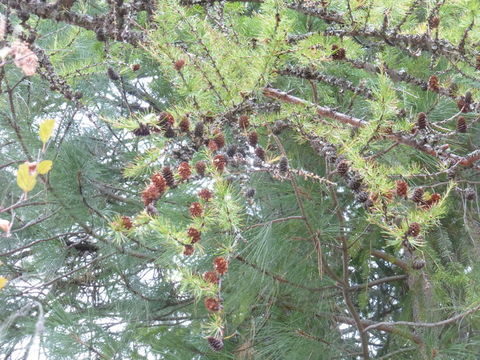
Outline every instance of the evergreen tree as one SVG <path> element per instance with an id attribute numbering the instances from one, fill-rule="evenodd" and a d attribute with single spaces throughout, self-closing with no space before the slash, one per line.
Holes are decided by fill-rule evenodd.
<path id="1" fill-rule="evenodd" d="M 0 354 L 6 359 L 476 359 L 480 356 L 478 331 L 480 214 L 477 193 L 480 166 L 479 5 L 477 1 L 403 0 L 396 1 L 164 0 L 49 1 L 0 0 L 0 176 L 3 186 L 0 192 L 0 305 Z"/>

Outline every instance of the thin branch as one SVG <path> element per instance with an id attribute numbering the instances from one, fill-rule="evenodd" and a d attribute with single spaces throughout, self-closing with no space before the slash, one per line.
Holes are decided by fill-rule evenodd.
<path id="1" fill-rule="evenodd" d="M 412 322 L 405 321 L 391 322 L 381 322 L 370 325 L 363 330 L 366 331 L 378 328 L 385 326 L 393 327 L 403 325 L 407 326 L 420 327 L 426 327 L 428 328 L 441 326 L 450 324 L 457 321 L 462 319 L 467 316 L 479 310 L 480 310 L 480 304 L 469 310 L 457 315 L 447 319 L 437 322 L 430 323 Z"/>
<path id="2" fill-rule="evenodd" d="M 302 216 L 290 216 L 288 217 L 275 219 L 267 222 L 262 223 L 258 223 L 244 228 L 244 230 L 248 230 L 259 227 L 263 227 L 267 225 L 271 225 L 271 224 L 283 222 L 291 220 L 304 220 L 304 217 Z"/>

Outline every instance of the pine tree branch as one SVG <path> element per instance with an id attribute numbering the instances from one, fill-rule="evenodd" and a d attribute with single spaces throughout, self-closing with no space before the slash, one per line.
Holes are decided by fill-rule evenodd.
<path id="1" fill-rule="evenodd" d="M 327 107 L 316 105 L 277 89 L 269 88 L 264 88 L 263 93 L 266 97 L 277 99 L 283 102 L 300 105 L 311 108 L 319 115 L 331 119 L 335 120 L 341 123 L 350 125 L 359 128 L 366 126 L 368 122 L 333 110 Z M 385 135 L 386 138 L 414 148 L 438 158 L 442 157 L 453 160 L 454 162 L 466 167 L 471 166 L 480 158 L 480 150 L 475 151 L 462 157 L 452 153 L 438 153 L 435 149 L 428 145 L 422 144 L 413 139 L 400 134 L 392 134 L 390 135 Z M 480 166 L 475 166 L 475 168 L 480 169 Z"/>
<path id="2" fill-rule="evenodd" d="M 384 64 L 381 67 L 370 62 L 366 62 L 361 60 L 346 58 L 338 61 L 343 61 L 350 64 L 355 68 L 364 70 L 371 73 L 379 74 L 383 73 L 387 75 L 392 81 L 397 82 L 403 82 L 411 84 L 419 87 L 426 92 L 428 89 L 428 82 L 421 79 L 415 77 L 411 75 L 404 70 L 397 70 L 389 68 Z M 439 86 L 437 91 L 435 92 L 445 97 L 456 99 L 456 96 L 447 88 Z"/>
<path id="3" fill-rule="evenodd" d="M 360 95 L 370 100 L 374 99 L 373 95 L 370 89 L 358 87 L 348 80 L 343 78 L 339 78 L 334 76 L 323 74 L 317 71 L 313 71 L 311 68 L 305 67 L 298 67 L 288 66 L 282 70 L 278 70 L 275 72 L 281 75 L 292 76 L 299 78 L 318 81 L 321 82 L 350 91 L 357 95 Z"/>
<path id="4" fill-rule="evenodd" d="M 344 214 L 344 209 L 341 208 L 337 197 L 336 190 L 333 186 L 329 186 L 333 207 L 337 217 L 339 226 L 339 238 L 341 242 L 342 258 L 342 265 L 343 281 L 341 284 L 343 297 L 346 305 L 351 315 L 355 321 L 355 324 L 359 332 L 362 346 L 363 358 L 368 359 L 370 358 L 369 354 L 368 345 L 369 340 L 367 335 L 364 331 L 364 327 L 360 316 L 351 298 L 350 293 L 349 281 L 350 277 L 349 267 L 350 259 L 348 241 L 343 229 L 346 229 L 346 222 Z"/>
<path id="5" fill-rule="evenodd" d="M 57 281 L 69 276 L 84 269 L 85 269 L 98 262 L 106 259 L 116 254 L 116 252 L 112 252 L 112 253 L 104 255 L 97 257 L 93 260 L 83 265 L 57 277 L 45 283 L 38 285 L 37 285 L 32 288 L 41 288 L 46 287 L 56 282 Z"/>
<path id="6" fill-rule="evenodd" d="M 204 5 L 209 5 L 218 2 L 223 2 L 221 1 L 230 2 L 247 2 L 258 3 L 262 3 L 265 1 L 261 0 L 181 0 L 180 3 L 185 6 Z"/>
<path id="7" fill-rule="evenodd" d="M 426 345 L 424 342 L 419 336 L 409 332 L 384 324 L 377 326 L 377 329 L 383 331 L 387 332 L 404 337 L 414 342 L 422 347 Z M 332 318 L 336 321 L 342 323 L 351 325 L 355 325 L 355 320 L 344 316 L 333 315 Z M 370 325 L 378 324 L 376 322 L 369 320 L 363 319 L 362 323 L 365 328 L 366 332 L 369 328 Z"/>
<path id="8" fill-rule="evenodd" d="M 408 264 L 392 255 L 382 251 L 378 250 L 371 250 L 370 253 L 374 256 L 379 258 L 383 260 L 398 266 L 399 267 L 403 270 L 408 273 L 411 270 Z"/>
<path id="9" fill-rule="evenodd" d="M 307 287 L 302 285 L 291 282 L 278 275 L 271 272 L 262 268 L 255 264 L 250 262 L 241 256 L 237 254 L 234 258 L 247 265 L 274 279 L 276 281 L 280 283 L 284 283 L 297 288 L 304 289 L 311 292 L 320 292 L 337 287 L 335 285 L 316 288 Z"/>
<path id="10" fill-rule="evenodd" d="M 24 201 L 20 201 L 22 202 L 18 202 L 6 208 L 1 208 L 0 206 L 0 213 L 7 212 L 19 208 L 34 206 L 41 206 L 45 205 L 52 204 L 51 202 L 42 201 L 32 202 Z"/>
<path id="11" fill-rule="evenodd" d="M 323 343 L 330 346 L 336 347 L 341 351 L 348 353 L 351 356 L 358 355 L 362 355 L 363 353 L 362 352 L 356 353 L 354 353 L 349 350 L 345 348 L 341 348 L 334 343 L 326 340 L 324 339 L 310 334 L 305 331 L 301 330 L 296 330 L 295 333 L 299 336 L 304 337 L 308 339 Z"/>
<path id="12" fill-rule="evenodd" d="M 48 219 L 58 213 L 61 209 L 60 208 L 56 210 L 49 214 L 47 214 L 31 221 L 25 224 L 18 228 L 12 229 L 11 231 L 12 233 L 17 232 L 18 232 L 27 228 L 38 224 Z"/>
<path id="13" fill-rule="evenodd" d="M 37 240 L 20 247 L 18 247 L 9 251 L 2 253 L 0 253 L 0 257 L 9 256 L 29 248 L 35 245 L 40 243 L 57 239 L 61 237 L 68 236 L 76 236 L 82 233 L 80 232 L 67 232 L 69 233 L 64 233 L 52 236 L 48 238 L 42 239 Z"/>
<path id="14" fill-rule="evenodd" d="M 288 174 L 289 179 L 291 184 L 294 191 L 296 201 L 305 223 L 308 231 L 313 241 L 317 255 L 317 264 L 320 277 L 322 277 L 324 271 L 332 280 L 342 283 L 342 279 L 338 276 L 335 273 L 329 266 L 324 257 L 321 246 L 321 240 L 319 235 L 317 231 L 315 231 L 307 216 L 303 203 L 298 185 L 294 177 L 292 174 Z M 287 158 L 287 154 L 283 145 L 276 135 L 272 132 L 271 128 L 267 124 L 267 127 L 276 144 L 280 150 L 283 156 Z"/>
<path id="15" fill-rule="evenodd" d="M 291 220 L 304 220 L 303 216 L 290 216 L 288 217 L 275 219 L 267 222 L 254 224 L 243 229 L 245 230 L 249 230 L 258 227 L 263 227 L 267 225 L 271 225 L 271 224 L 283 222 Z"/>
<path id="16" fill-rule="evenodd" d="M 339 13 L 332 10 L 328 10 L 323 7 L 314 6 L 319 3 L 301 1 L 297 1 L 287 5 L 289 9 L 295 10 L 306 15 L 307 15 L 321 19 L 327 22 L 332 22 L 340 24 L 345 24 L 344 15 Z"/>
<path id="17" fill-rule="evenodd" d="M 58 22 L 62 22 L 96 32 L 101 31 L 104 37 L 118 41 L 123 41 L 135 46 L 147 40 L 147 35 L 142 31 L 135 31 L 124 29 L 121 31 L 114 27 L 112 22 L 105 21 L 109 16 L 93 16 L 81 14 L 71 11 L 66 11 L 55 4 L 50 4 L 41 2 L 26 0 L 0 0 L 0 4 L 7 6 L 16 11 L 27 14 L 35 15 L 43 19 L 47 19 Z"/>
<path id="18" fill-rule="evenodd" d="M 396 47 L 409 53 L 417 50 L 426 51 L 437 55 L 441 55 L 453 62 L 460 60 L 464 61 L 471 66 L 474 67 L 473 63 L 467 59 L 457 47 L 448 41 L 443 39 L 433 39 L 427 34 L 418 35 L 391 33 L 370 27 L 364 28 L 359 28 L 351 30 L 335 30 L 331 29 L 324 32 L 324 35 L 340 37 L 352 36 L 370 37 L 380 40 L 389 46 Z"/>
<path id="19" fill-rule="evenodd" d="M 94 353 L 99 357 L 97 358 L 108 359 L 106 360 L 110 359 L 110 358 L 93 347 L 92 345 L 88 344 L 80 338 L 81 337 L 75 334 L 70 334 L 71 337 L 78 343 L 84 346 Z"/>
<path id="20" fill-rule="evenodd" d="M 386 326 L 391 327 L 405 325 L 403 326 L 424 327 L 428 328 L 442 326 L 450 324 L 462 319 L 467 316 L 471 314 L 480 310 L 480 304 L 469 310 L 457 315 L 447 319 L 440 321 L 431 323 L 413 322 L 406 321 L 388 322 L 381 322 L 372 324 L 366 327 L 364 331 L 366 331 Z"/>
<path id="21" fill-rule="evenodd" d="M 408 278 L 408 275 L 396 275 L 392 276 L 386 277 L 369 282 L 365 284 L 355 285 L 348 288 L 352 291 L 361 290 L 385 283 L 394 281 L 405 280 Z"/>

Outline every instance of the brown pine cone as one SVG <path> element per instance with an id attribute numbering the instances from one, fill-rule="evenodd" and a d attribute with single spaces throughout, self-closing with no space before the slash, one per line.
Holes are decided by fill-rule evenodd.
<path id="1" fill-rule="evenodd" d="M 337 172 L 340 176 L 345 177 L 348 173 L 349 169 L 349 165 L 348 165 L 347 161 L 343 160 L 339 162 L 336 169 Z"/>
<path id="2" fill-rule="evenodd" d="M 244 130 L 249 127 L 250 123 L 249 122 L 249 117 L 246 115 L 241 115 L 239 118 L 239 124 L 240 128 Z"/>
<path id="3" fill-rule="evenodd" d="M 412 263 L 412 268 L 415 270 L 419 270 L 423 268 L 426 264 L 425 260 L 423 258 L 419 257 L 415 257 Z"/>
<path id="4" fill-rule="evenodd" d="M 179 59 L 175 61 L 174 66 L 175 70 L 179 71 L 183 68 L 185 64 L 185 60 L 183 59 Z"/>
<path id="5" fill-rule="evenodd" d="M 207 338 L 209 345 L 212 349 L 212 350 L 217 352 L 222 350 L 224 346 L 223 340 L 219 338 L 213 337 L 212 338 L 211 336 Z"/>
<path id="6" fill-rule="evenodd" d="M 428 24 L 430 29 L 434 29 L 438 28 L 440 22 L 440 18 L 437 16 L 433 16 L 429 19 Z"/>
<path id="7" fill-rule="evenodd" d="M 225 156 L 220 154 L 218 155 L 216 155 L 213 160 L 213 165 L 219 172 L 223 172 L 227 163 L 227 160 Z"/>
<path id="8" fill-rule="evenodd" d="M 221 308 L 221 304 L 219 299 L 217 298 L 207 298 L 204 300 L 204 304 L 207 310 L 212 312 L 216 312 L 220 310 Z"/>
<path id="9" fill-rule="evenodd" d="M 192 217 L 200 217 L 202 214 L 203 213 L 203 209 L 200 203 L 198 202 L 193 202 L 189 208 L 189 211 Z"/>
<path id="10" fill-rule="evenodd" d="M 188 118 L 188 116 L 184 116 L 180 122 L 179 124 L 179 128 L 181 132 L 188 133 L 190 129 L 190 122 Z"/>
<path id="11" fill-rule="evenodd" d="M 203 123 L 201 122 L 197 122 L 194 129 L 194 136 L 198 138 L 202 138 L 204 134 L 204 129 L 205 127 Z"/>
<path id="12" fill-rule="evenodd" d="M 160 193 L 158 189 L 155 185 L 156 184 L 151 183 L 142 193 L 142 199 L 144 203 L 146 206 L 153 203 L 155 201 L 160 197 Z"/>
<path id="13" fill-rule="evenodd" d="M 254 147 L 258 144 L 258 134 L 254 131 L 253 131 L 248 134 L 248 141 L 251 146 Z"/>
<path id="14" fill-rule="evenodd" d="M 150 135 L 150 131 L 149 127 L 145 124 L 141 123 L 138 128 L 133 130 L 133 134 L 136 136 L 146 136 Z"/>
<path id="15" fill-rule="evenodd" d="M 459 116 L 457 120 L 457 126 L 456 124 L 457 132 L 462 133 L 466 133 L 467 131 L 467 125 L 465 117 L 461 116 Z"/>
<path id="16" fill-rule="evenodd" d="M 207 147 L 210 151 L 214 152 L 218 150 L 218 148 L 217 144 L 214 140 L 210 139 L 209 141 L 208 139 Z"/>
<path id="17" fill-rule="evenodd" d="M 151 176 L 151 181 L 157 188 L 160 194 L 162 194 L 165 192 L 167 184 L 165 179 L 160 173 L 156 173 Z"/>
<path id="18" fill-rule="evenodd" d="M 436 92 L 440 91 L 439 90 L 439 81 L 437 76 L 433 75 L 431 75 L 428 81 L 428 90 Z"/>
<path id="19" fill-rule="evenodd" d="M 457 106 L 459 110 L 463 113 L 468 113 L 470 110 L 470 103 L 467 102 L 464 97 L 460 97 L 457 101 Z"/>
<path id="20" fill-rule="evenodd" d="M 424 191 L 423 188 L 416 188 L 414 191 L 414 192 L 411 199 L 416 203 L 421 203 L 423 200 Z"/>
<path id="21" fill-rule="evenodd" d="M 257 146 L 255 149 L 255 154 L 260 160 L 265 161 L 266 155 L 265 151 L 261 146 Z"/>
<path id="22" fill-rule="evenodd" d="M 195 165 L 196 172 L 201 176 L 205 176 L 206 166 L 205 162 L 203 161 L 198 161 Z"/>
<path id="23" fill-rule="evenodd" d="M 288 172 L 288 161 L 286 157 L 282 157 L 279 162 L 279 168 L 280 172 L 284 174 Z"/>
<path id="24" fill-rule="evenodd" d="M 416 223 L 418 222 L 414 222 L 410 224 L 408 229 L 407 231 L 407 235 L 415 237 L 419 235 L 421 229 L 420 224 Z"/>
<path id="25" fill-rule="evenodd" d="M 190 239 L 191 237 L 191 244 L 194 244 L 200 241 L 201 237 L 201 232 L 196 229 L 196 228 L 191 227 L 187 230 L 187 234 Z"/>
<path id="26" fill-rule="evenodd" d="M 172 188 L 172 187 L 176 186 L 175 185 L 174 175 L 170 167 L 165 167 L 162 169 L 162 173 L 167 185 Z"/>
<path id="27" fill-rule="evenodd" d="M 207 202 L 211 200 L 213 196 L 213 194 L 210 190 L 206 189 L 201 189 L 203 190 L 199 191 L 198 196 L 202 199 Z"/>
<path id="28" fill-rule="evenodd" d="M 473 201 L 471 200 L 475 200 L 476 196 L 476 192 L 472 187 L 468 187 L 465 191 L 465 194 L 466 200 Z"/>
<path id="29" fill-rule="evenodd" d="M 228 264 L 227 260 L 222 257 L 219 257 L 215 258 L 213 263 L 214 263 L 215 270 L 216 270 L 218 274 L 223 275 L 228 271 Z"/>
<path id="30" fill-rule="evenodd" d="M 173 126 L 175 121 L 173 115 L 168 112 L 161 112 L 159 115 L 157 123 L 157 125 L 163 129 L 163 130 L 167 130 L 168 128 Z"/>
<path id="31" fill-rule="evenodd" d="M 132 228 L 133 226 L 133 224 L 131 218 L 127 216 L 122 216 L 121 218 L 121 222 L 123 227 L 128 230 Z"/>
<path id="32" fill-rule="evenodd" d="M 183 255 L 188 256 L 192 255 L 194 252 L 194 247 L 191 245 L 185 245 L 184 248 Z"/>
<path id="33" fill-rule="evenodd" d="M 334 44 L 331 48 L 332 52 L 332 59 L 337 60 L 344 60 L 346 57 L 346 53 L 345 49 L 338 46 L 339 45 Z"/>
<path id="34" fill-rule="evenodd" d="M 213 139 L 213 140 L 217 146 L 218 149 L 220 149 L 224 147 L 225 145 L 225 138 L 223 134 L 222 133 L 218 133 Z"/>
<path id="35" fill-rule="evenodd" d="M 181 179 L 183 180 L 187 180 L 191 175 L 191 171 L 190 166 L 187 162 L 183 162 L 179 165 L 178 170 L 178 174 L 179 174 Z"/>
<path id="36" fill-rule="evenodd" d="M 424 112 L 420 112 L 418 115 L 417 120 L 417 125 L 418 129 L 422 130 L 426 128 L 427 126 L 427 120 L 426 115 Z"/>
<path id="37" fill-rule="evenodd" d="M 212 271 L 209 271 L 204 273 L 203 277 L 205 281 L 214 284 L 218 284 L 219 282 L 219 278 L 216 272 Z"/>
<path id="38" fill-rule="evenodd" d="M 406 198 L 407 196 L 408 188 L 408 184 L 404 181 L 400 180 L 396 182 L 396 193 L 399 197 L 403 197 Z"/>
<path id="39" fill-rule="evenodd" d="M 356 176 L 355 176 L 351 178 L 348 183 L 348 187 L 354 191 L 355 191 L 359 190 L 362 184 L 362 180 L 360 177 Z"/>

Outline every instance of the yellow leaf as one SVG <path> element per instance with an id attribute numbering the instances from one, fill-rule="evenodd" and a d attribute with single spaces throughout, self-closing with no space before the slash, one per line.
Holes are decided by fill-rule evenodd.
<path id="1" fill-rule="evenodd" d="M 20 188 L 25 192 L 29 192 L 30 191 L 35 187 L 36 183 L 36 176 L 31 174 L 30 173 L 29 169 L 29 165 L 26 163 L 20 165 L 17 174 L 17 183 Z"/>
<path id="2" fill-rule="evenodd" d="M 7 280 L 5 277 L 0 276 L 0 291 L 3 287 L 4 288 L 8 281 Z"/>
<path id="3" fill-rule="evenodd" d="M 52 134 L 55 123 L 55 119 L 47 119 L 40 124 L 39 132 L 39 136 L 41 140 L 45 145 L 50 138 Z"/>
<path id="4" fill-rule="evenodd" d="M 274 163 L 279 160 L 280 160 L 281 156 L 278 156 L 272 159 L 270 159 L 269 158 L 268 163 Z"/>
<path id="5" fill-rule="evenodd" d="M 44 160 L 39 163 L 37 167 L 37 172 L 42 175 L 48 173 L 51 169 L 53 164 L 51 160 Z"/>

